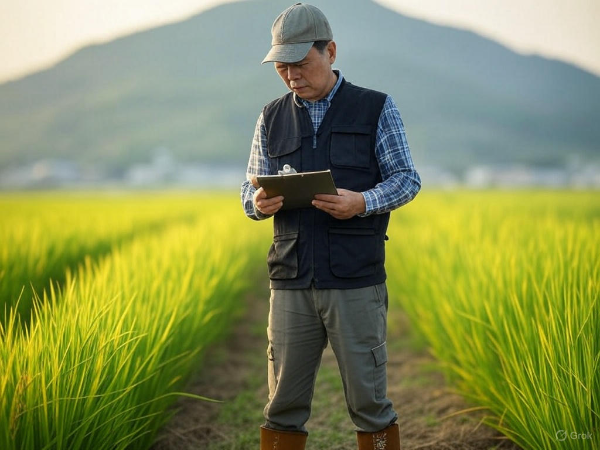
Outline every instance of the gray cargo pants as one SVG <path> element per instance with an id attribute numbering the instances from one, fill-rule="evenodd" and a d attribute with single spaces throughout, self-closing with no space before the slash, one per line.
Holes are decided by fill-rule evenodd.
<path id="1" fill-rule="evenodd" d="M 386 396 L 386 331 L 388 299 L 386 285 L 382 284 L 358 289 L 329 289 L 271 290 L 268 330 L 268 367 L 269 401 L 264 410 L 265 426 L 273 429 L 305 432 L 305 424 L 309 418 L 316 377 L 323 351 L 329 341 L 337 360 L 341 375 L 348 409 L 351 419 L 360 431 L 375 432 L 387 427 L 398 418 L 390 401 Z"/>

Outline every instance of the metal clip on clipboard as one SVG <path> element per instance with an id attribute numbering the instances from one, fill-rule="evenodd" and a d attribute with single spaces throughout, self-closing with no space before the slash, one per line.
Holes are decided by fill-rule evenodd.
<path id="1" fill-rule="evenodd" d="M 294 174 L 298 172 L 292 167 L 288 164 L 286 164 L 283 166 L 283 170 L 278 170 L 278 173 L 279 175 Z"/>

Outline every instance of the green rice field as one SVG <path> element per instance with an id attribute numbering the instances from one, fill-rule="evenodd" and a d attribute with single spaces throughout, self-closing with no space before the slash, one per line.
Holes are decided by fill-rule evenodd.
<path id="1" fill-rule="evenodd" d="M 206 349 L 223 339 L 242 316 L 247 297 L 258 287 L 267 284 L 266 255 L 271 239 L 271 221 L 253 222 L 244 216 L 237 194 L 154 192 L 110 194 L 57 192 L 53 193 L 4 193 L 0 198 L 0 450 L 79 449 L 148 449 L 172 414 L 170 407 L 179 396 L 186 396 L 186 385 L 201 368 Z M 525 449 L 600 449 L 600 197 L 596 191 L 424 191 L 410 204 L 393 213 L 387 240 L 387 269 L 391 303 L 406 312 L 420 339 L 435 357 L 450 383 L 475 409 L 484 412 L 485 422 Z"/>

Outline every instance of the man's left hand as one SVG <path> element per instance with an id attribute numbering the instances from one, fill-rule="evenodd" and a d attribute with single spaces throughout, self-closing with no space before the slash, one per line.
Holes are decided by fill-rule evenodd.
<path id="1" fill-rule="evenodd" d="M 337 219 L 348 219 L 366 211 L 366 206 L 364 198 L 360 192 L 356 192 L 344 189 L 338 189 L 338 195 L 320 194 L 315 195 L 315 198 L 312 202 L 313 206 L 329 214 Z"/>

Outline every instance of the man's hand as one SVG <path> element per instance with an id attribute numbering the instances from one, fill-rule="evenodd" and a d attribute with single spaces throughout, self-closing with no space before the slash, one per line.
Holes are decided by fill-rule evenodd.
<path id="1" fill-rule="evenodd" d="M 283 205 L 283 196 L 268 198 L 266 193 L 261 186 L 254 194 L 253 199 L 254 204 L 257 210 L 266 215 L 272 215 L 276 213 Z"/>
<path id="2" fill-rule="evenodd" d="M 356 192 L 344 189 L 338 189 L 338 195 L 321 194 L 317 194 L 312 202 L 315 207 L 326 212 L 337 219 L 348 219 L 366 211 L 366 206 L 364 198 L 360 192 Z"/>

